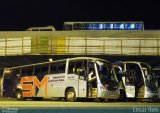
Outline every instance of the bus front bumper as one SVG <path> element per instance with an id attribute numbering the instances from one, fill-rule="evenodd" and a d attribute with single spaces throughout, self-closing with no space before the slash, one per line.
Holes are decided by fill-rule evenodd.
<path id="1" fill-rule="evenodd" d="M 100 92 L 99 90 L 98 98 L 102 98 L 111 99 L 118 99 L 120 95 L 120 91 L 119 90 L 111 91 L 105 90 L 101 90 Z"/>
<path id="2" fill-rule="evenodd" d="M 146 92 L 145 96 L 144 97 L 144 98 L 148 98 L 157 99 L 159 98 L 159 94 L 157 93 L 152 93 Z"/>

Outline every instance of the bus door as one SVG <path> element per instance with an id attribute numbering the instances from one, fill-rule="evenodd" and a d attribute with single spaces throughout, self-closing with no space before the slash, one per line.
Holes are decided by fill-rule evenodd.
<path id="1" fill-rule="evenodd" d="M 79 69 L 82 71 L 78 72 L 79 78 L 79 83 L 78 81 L 79 85 L 78 84 L 79 88 L 78 86 L 79 91 L 79 97 L 86 97 L 87 95 L 87 86 L 86 88 L 87 85 L 85 73 L 85 70 L 83 69 Z"/>
<path id="2" fill-rule="evenodd" d="M 145 94 L 145 90 L 144 79 L 141 68 L 140 69 L 139 65 L 137 65 L 135 76 L 135 85 L 137 89 L 138 94 L 136 95 L 138 99 L 139 98 L 144 98 Z"/>
<path id="3" fill-rule="evenodd" d="M 2 92 L 4 97 L 16 97 L 16 91 L 17 85 L 19 82 L 19 77 L 18 79 L 19 73 L 20 70 L 18 69 L 6 69 L 4 70 L 3 79 L 3 87 Z"/>
<path id="4" fill-rule="evenodd" d="M 95 68 L 95 63 L 90 61 L 88 63 L 88 78 L 87 76 L 88 80 L 88 97 L 94 98 L 97 97 L 98 92 L 97 85 L 97 80 Z"/>
<path id="5" fill-rule="evenodd" d="M 9 69 L 5 69 L 3 74 L 2 83 L 2 96 L 7 97 L 9 97 L 12 90 L 10 89 L 13 89 L 9 86 L 13 85 L 10 83 L 12 83 L 11 74 L 11 70 Z"/>
<path id="6" fill-rule="evenodd" d="M 136 63 L 129 63 L 129 65 L 128 63 L 126 67 L 128 67 L 128 71 L 130 72 L 130 78 L 131 76 L 134 80 L 135 90 L 135 97 L 138 98 L 144 98 L 144 92 L 145 94 L 144 90 L 145 86 L 144 85 L 144 81 L 142 73 L 140 66 Z"/>
<path id="7" fill-rule="evenodd" d="M 123 77 L 122 78 L 123 82 L 125 86 L 126 97 L 129 98 L 135 98 L 136 86 L 135 88 L 134 77 L 134 73 L 131 69 L 132 67 L 128 64 L 126 64 L 126 70 Z"/>

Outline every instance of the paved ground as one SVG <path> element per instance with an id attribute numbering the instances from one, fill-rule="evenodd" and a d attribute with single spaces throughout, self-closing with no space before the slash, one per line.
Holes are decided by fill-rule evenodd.
<path id="1" fill-rule="evenodd" d="M 19 113 L 23 112 L 28 113 L 37 113 L 35 112 L 42 113 L 83 113 L 132 113 L 134 112 L 139 113 L 143 112 L 150 113 L 150 112 L 155 113 L 160 113 L 160 103 L 142 102 L 73 102 L 55 101 L 50 100 L 38 101 L 33 101 L 29 100 L 25 101 L 16 101 L 15 99 L 7 98 L 0 98 L 0 113 Z"/>

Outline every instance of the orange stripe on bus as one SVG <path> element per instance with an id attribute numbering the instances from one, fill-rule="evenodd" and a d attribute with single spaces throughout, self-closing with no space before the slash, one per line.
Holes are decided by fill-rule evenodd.
<path id="1" fill-rule="evenodd" d="M 39 88 L 41 88 L 44 84 L 45 86 L 44 85 L 45 89 L 44 87 L 45 91 L 45 96 L 47 96 L 48 88 L 47 84 L 48 82 L 48 77 L 46 76 L 42 79 L 41 83 L 37 78 L 36 76 L 34 79 L 34 84 Z"/>
<path id="2" fill-rule="evenodd" d="M 21 78 L 21 82 L 22 90 L 26 90 L 21 93 L 23 93 L 23 97 L 35 97 L 36 95 L 35 96 L 36 91 L 36 87 L 40 88 L 39 89 L 44 85 L 45 92 L 44 90 L 44 92 L 45 96 L 49 95 L 47 94 L 48 90 L 48 85 L 47 87 L 48 82 L 48 78 L 46 75 L 40 82 L 36 76 L 29 76 L 27 77 L 23 77 Z"/>
<path id="3" fill-rule="evenodd" d="M 21 82 L 32 82 L 34 78 L 34 76 L 30 76 L 28 77 L 23 77 L 21 78 Z"/>
<path id="4" fill-rule="evenodd" d="M 22 87 L 22 89 L 28 90 L 27 91 L 23 91 L 23 97 L 32 97 L 33 95 L 33 91 L 34 93 L 33 89 L 34 91 L 32 84 L 23 84 Z"/>

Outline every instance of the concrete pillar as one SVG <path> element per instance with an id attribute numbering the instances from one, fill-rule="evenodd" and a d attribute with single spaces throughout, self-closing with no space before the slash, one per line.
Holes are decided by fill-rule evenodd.
<path id="1" fill-rule="evenodd" d="M 2 77 L 0 75 L 0 98 L 1 96 L 1 89 Z"/>

